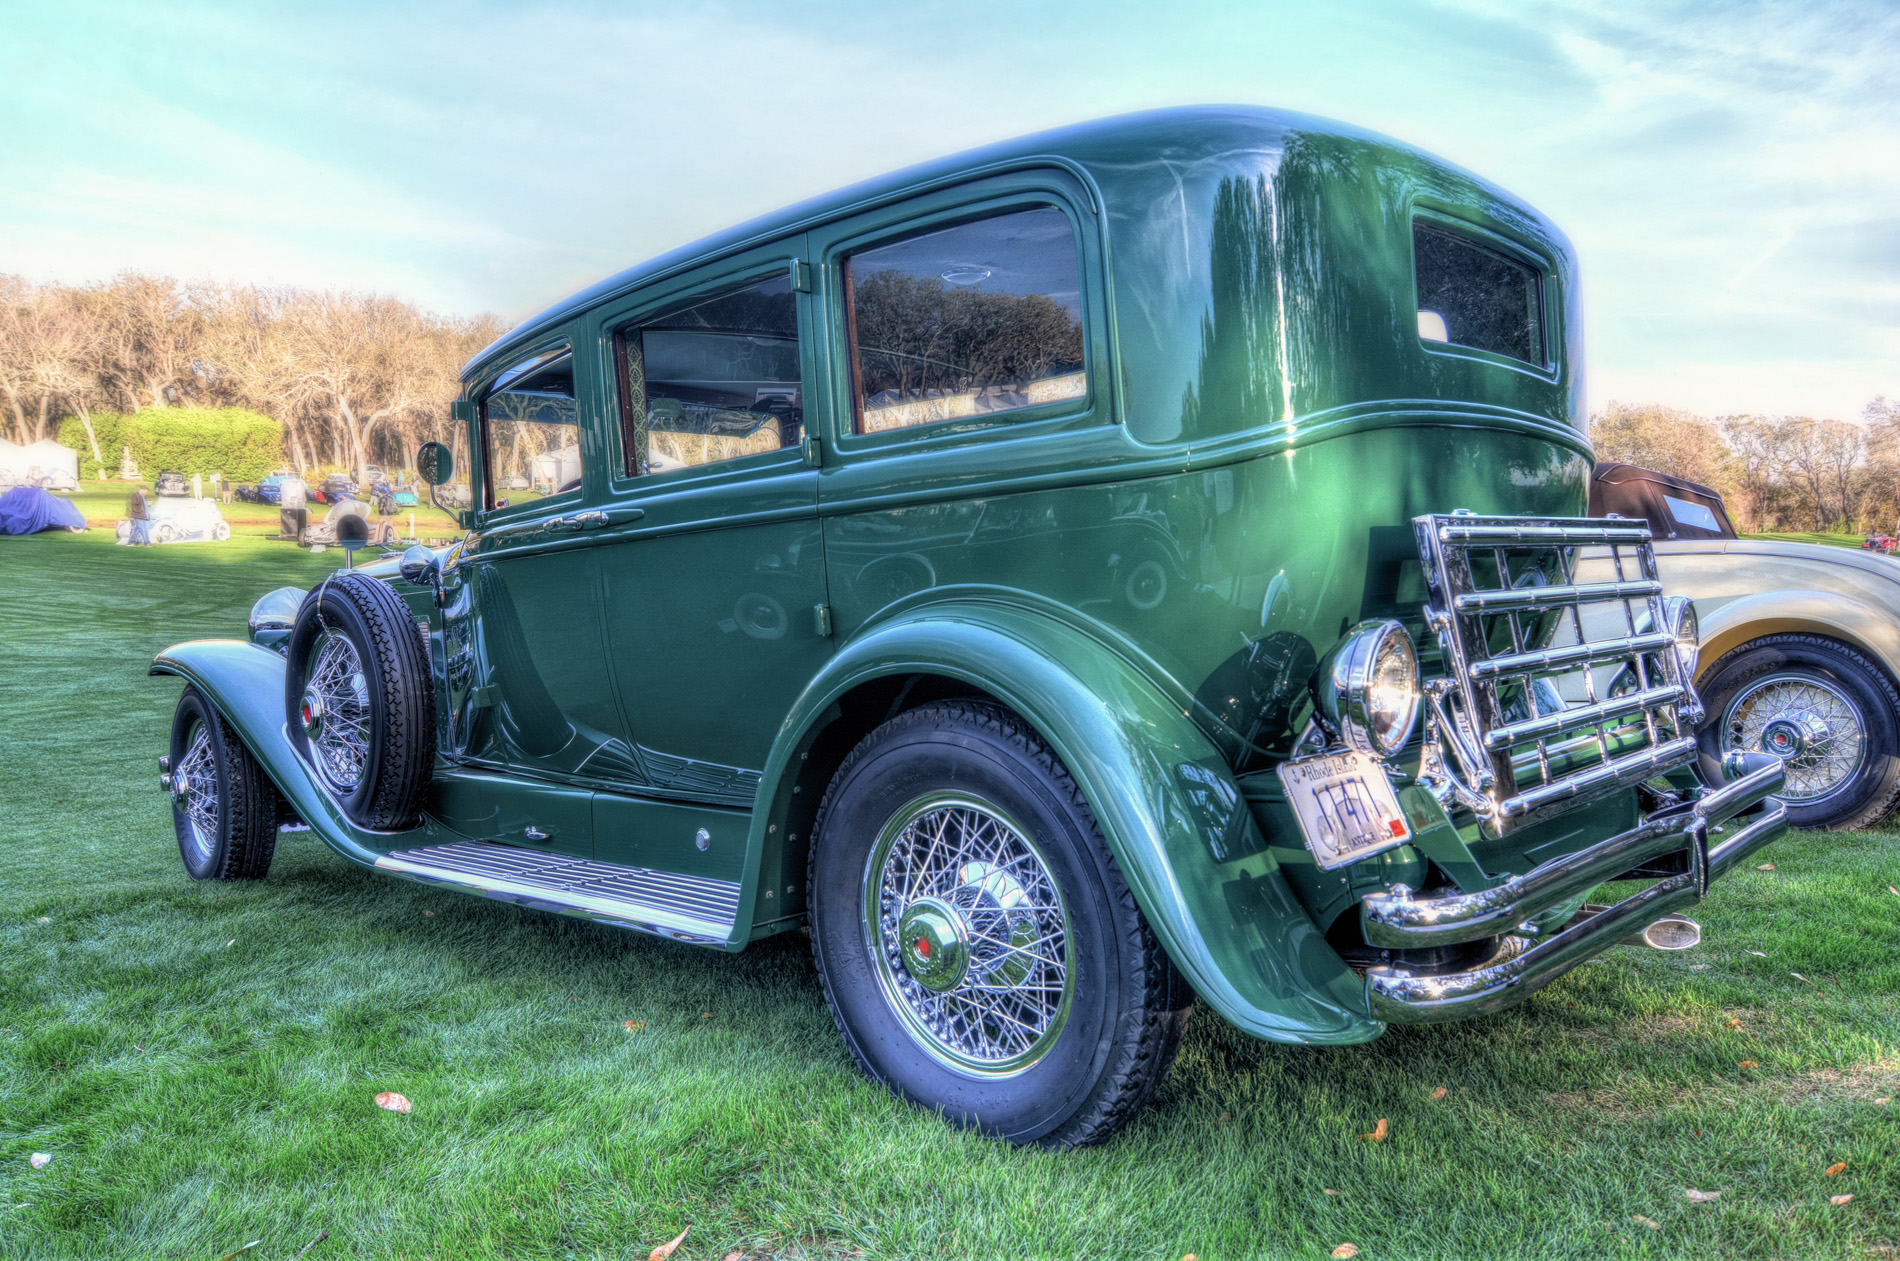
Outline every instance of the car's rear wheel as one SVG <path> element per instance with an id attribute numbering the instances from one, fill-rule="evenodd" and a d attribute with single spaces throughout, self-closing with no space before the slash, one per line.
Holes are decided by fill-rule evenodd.
<path id="1" fill-rule="evenodd" d="M 370 830 L 391 831 L 413 826 L 432 775 L 435 752 L 435 705 L 430 665 L 405 602 L 387 583 L 360 573 L 335 573 L 306 595 L 286 645 L 286 711 L 292 742 L 351 820 Z"/>
<path id="2" fill-rule="evenodd" d="M 193 880 L 261 879 L 267 874 L 273 856 L 277 832 L 278 802 L 275 788 L 236 735 L 196 687 L 186 687 L 175 712 L 168 771 L 176 836 L 185 869 Z"/>
<path id="3" fill-rule="evenodd" d="M 1768 752 L 1782 758 L 1787 780 L 1780 796 L 1794 826 L 1851 829 L 1870 826 L 1887 816 L 1900 800 L 1900 692 L 1878 664 L 1842 642 L 1818 636 L 1791 633 L 1766 636 L 1729 651 L 1705 674 L 1701 692 L 1710 717 L 1698 734 L 1702 775 L 1708 783 L 1721 783 L 1720 758 L 1729 751 Z"/>
<path id="4" fill-rule="evenodd" d="M 1079 790 L 1048 746 L 1016 716 L 991 703 L 947 700 L 908 711 L 878 728 L 851 753 L 834 778 L 817 818 L 808 879 L 815 958 L 828 1000 L 846 1043 L 868 1076 L 949 1120 L 1018 1142 L 1065 1148 L 1103 1140 L 1124 1125 L 1153 1095 L 1177 1048 L 1192 999 L 1140 911 Z"/>

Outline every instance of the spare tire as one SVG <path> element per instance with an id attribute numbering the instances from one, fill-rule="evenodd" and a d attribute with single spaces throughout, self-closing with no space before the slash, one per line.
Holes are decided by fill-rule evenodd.
<path id="1" fill-rule="evenodd" d="M 435 701 L 429 660 L 406 602 L 385 581 L 347 570 L 332 575 L 305 596 L 286 646 L 286 710 L 291 741 L 354 823 L 373 831 L 393 831 L 413 827 L 432 774 L 435 755 Z"/>

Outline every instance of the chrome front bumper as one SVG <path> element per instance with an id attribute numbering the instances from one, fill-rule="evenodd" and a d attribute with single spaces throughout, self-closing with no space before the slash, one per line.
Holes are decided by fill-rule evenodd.
<path id="1" fill-rule="evenodd" d="M 1704 897 L 1709 883 L 1786 830 L 1782 803 L 1769 800 L 1783 785 L 1781 761 L 1758 754 L 1740 778 L 1687 804 L 1656 813 L 1631 829 L 1590 848 L 1557 858 L 1488 890 L 1421 899 L 1401 887 L 1365 898 L 1361 918 L 1368 943 L 1391 948 L 1415 948 L 1499 938 L 1498 951 L 1479 967 L 1457 973 L 1421 974 L 1394 965 L 1370 968 L 1366 978 L 1368 1004 L 1373 1018 L 1392 1023 L 1426 1023 L 1464 1018 L 1510 1007 L 1601 951 Z M 1591 916 L 1540 934 L 1537 921 L 1597 886 L 1653 859 L 1686 849 L 1689 867 Z M 1766 800 L 1760 813 L 1732 828 L 1725 826 Z"/>

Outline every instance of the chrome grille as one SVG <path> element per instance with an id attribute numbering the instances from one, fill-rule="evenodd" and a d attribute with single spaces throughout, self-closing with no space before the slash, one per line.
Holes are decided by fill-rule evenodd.
<path id="1" fill-rule="evenodd" d="M 1413 519 L 1429 595 L 1427 620 L 1442 649 L 1448 677 L 1428 682 L 1427 740 L 1419 778 L 1473 810 L 1491 836 L 1506 833 L 1687 763 L 1695 755 L 1694 724 L 1702 717 L 1700 704 L 1676 657 L 1664 618 L 1662 593 L 1646 524 L 1618 518 L 1515 518 L 1454 513 Z M 1575 582 L 1579 550 L 1606 548 L 1608 581 Z"/>

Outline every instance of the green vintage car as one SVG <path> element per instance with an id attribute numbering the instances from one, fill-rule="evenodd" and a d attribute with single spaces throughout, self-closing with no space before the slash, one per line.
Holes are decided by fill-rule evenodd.
<path id="1" fill-rule="evenodd" d="M 182 643 L 152 667 L 185 678 L 166 778 L 187 871 L 196 878 L 262 877 L 281 821 L 294 816 L 350 861 L 402 876 L 723 950 L 803 929 L 844 1040 L 869 1077 L 949 1119 L 1021 1142 L 1066 1146 L 1104 1139 L 1141 1107 L 1167 1070 L 1194 998 L 1256 1038 L 1320 1046 L 1365 1042 L 1389 1025 L 1473 1017 L 1513 1004 L 1616 942 L 1691 943 L 1698 931 L 1677 913 L 1784 827 L 1776 758 L 1737 753 L 1720 789 L 1697 786 L 1693 610 L 1662 597 L 1645 526 L 1582 516 L 1593 458 L 1583 434 L 1575 266 L 1569 243 L 1535 211 L 1473 176 L 1390 141 L 1322 120 L 1250 107 L 1148 113 L 1035 136 L 840 191 L 661 257 L 573 296 L 496 342 L 465 370 L 466 483 L 433 444 L 420 461 L 434 484 L 468 488 L 465 539 L 261 599 L 247 641 Z M 1579 586 L 1572 568 L 1585 547 L 1609 549 L 1612 576 Z M 1584 899 L 1617 877 L 1642 886 L 1609 908 Z"/>

